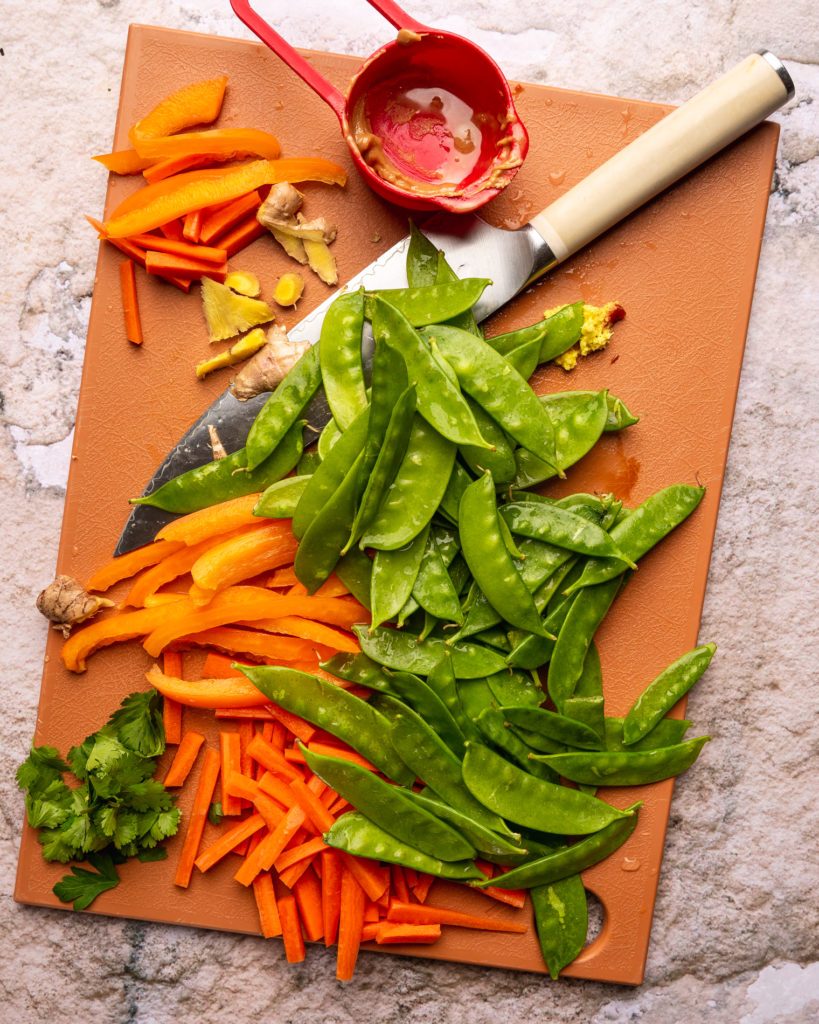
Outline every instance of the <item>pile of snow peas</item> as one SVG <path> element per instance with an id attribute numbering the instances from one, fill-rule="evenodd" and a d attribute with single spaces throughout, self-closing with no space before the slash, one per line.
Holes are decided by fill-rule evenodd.
<path id="1" fill-rule="evenodd" d="M 604 390 L 537 395 L 527 382 L 535 368 L 576 344 L 583 321 L 583 303 L 570 304 L 533 326 L 486 340 L 470 310 L 488 281 L 459 280 L 423 235 L 413 228 L 404 290 L 341 293 L 325 317 L 319 343 L 306 353 L 261 410 L 238 457 L 250 479 L 281 458 L 255 513 L 291 520 L 299 545 L 294 571 L 312 593 L 335 571 L 372 615 L 356 629 L 362 653 L 336 655 L 322 666 L 328 673 L 372 692 L 367 702 L 326 680 L 278 665 L 241 668 L 272 701 L 351 744 L 377 771 L 303 749 L 309 768 L 353 806 L 324 837 L 339 849 L 475 885 L 530 890 L 542 954 L 553 978 L 579 954 L 586 940 L 589 913 L 580 871 L 608 857 L 636 828 L 639 804 L 621 811 L 596 796 L 596 786 L 643 785 L 674 776 L 692 765 L 708 737 L 684 740 L 689 723 L 665 716 L 704 672 L 715 650 L 711 643 L 686 653 L 649 685 L 624 720 L 607 716 L 595 632 L 642 557 L 697 508 L 705 489 L 675 482 L 629 510 L 611 494 L 547 498 L 531 488 L 563 473 L 607 433 L 638 422 L 621 401 Z M 333 417 L 311 452 L 293 444 L 305 406 L 322 386 Z M 375 345 L 369 381 L 361 359 L 364 322 L 371 322 Z M 489 880 L 476 864 L 478 857 L 507 869 Z M 202 488 L 202 476 L 179 485 Z"/>

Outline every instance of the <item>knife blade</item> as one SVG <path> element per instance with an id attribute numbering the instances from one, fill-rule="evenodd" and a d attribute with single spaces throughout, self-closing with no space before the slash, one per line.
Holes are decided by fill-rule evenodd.
<path id="1" fill-rule="evenodd" d="M 473 310 L 478 321 L 485 319 L 531 283 L 763 120 L 794 95 L 793 81 L 782 63 L 765 49 L 745 59 L 629 144 L 518 230 L 495 228 L 475 215 L 438 214 L 424 222 L 424 233 L 443 253 L 458 277 L 488 277 L 492 280 Z M 170 451 L 142 492 L 147 496 L 172 477 L 213 460 L 209 427 L 214 426 L 228 454 L 242 447 L 254 418 L 269 396 L 268 392 L 246 402 L 238 402 L 228 389 L 205 411 Z M 410 238 L 403 239 L 347 283 L 346 288 L 372 290 L 406 285 L 405 259 Z M 132 509 L 113 554 L 118 556 L 152 541 L 160 527 L 177 516 L 139 504 Z M 326 309 L 336 297 L 334 293 L 288 333 L 293 342 L 317 343 Z M 304 416 L 317 431 L 331 418 L 321 390 Z"/>

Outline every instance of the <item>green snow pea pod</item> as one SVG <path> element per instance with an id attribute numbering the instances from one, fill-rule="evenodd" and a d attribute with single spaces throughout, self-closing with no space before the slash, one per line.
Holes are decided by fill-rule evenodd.
<path id="1" fill-rule="evenodd" d="M 536 929 L 543 957 L 552 979 L 556 979 L 562 969 L 574 961 L 584 947 L 588 930 L 588 903 L 585 889 L 580 874 L 574 874 L 549 884 L 531 887 L 530 891 Z"/>
<path id="2" fill-rule="evenodd" d="M 338 577 L 350 591 L 353 596 L 366 608 L 370 609 L 370 597 L 372 566 L 372 562 L 366 553 L 354 548 L 344 554 L 336 564 L 335 571 Z"/>
<path id="3" fill-rule="evenodd" d="M 608 532 L 585 517 L 557 505 L 537 504 L 529 502 L 513 502 L 500 507 L 499 514 L 512 532 L 534 539 L 543 541 L 565 549 L 589 556 L 614 557 L 623 560 L 633 568 L 637 568 L 620 551 Z"/>
<path id="4" fill-rule="evenodd" d="M 546 395 L 539 397 L 542 407 L 553 424 L 556 466 L 521 441 L 522 447 L 516 451 L 517 474 L 514 482 L 517 487 L 524 488 L 546 481 L 573 465 L 593 447 L 602 434 L 607 418 L 606 392 L 602 391 L 598 393 L 580 394 L 569 400 L 563 400 L 560 395 Z"/>
<path id="5" fill-rule="evenodd" d="M 457 379 L 453 381 L 435 357 L 429 346 L 419 335 L 400 312 L 379 296 L 375 296 L 373 304 L 373 330 L 377 345 L 385 343 L 401 354 L 406 366 L 408 379 L 415 385 L 417 396 L 417 410 L 439 434 L 457 444 L 471 445 L 487 450 L 492 446 L 481 434 L 471 410 L 460 390 Z"/>
<path id="6" fill-rule="evenodd" d="M 598 831 L 626 814 L 600 800 L 564 786 L 553 784 L 517 767 L 485 746 L 469 742 L 462 766 L 463 781 L 474 798 L 495 814 L 511 822 L 541 831 L 563 835 L 580 835 Z"/>
<path id="7" fill-rule="evenodd" d="M 619 397 L 607 393 L 608 414 L 605 428 L 605 432 L 615 432 L 626 428 L 639 422 L 639 416 L 633 415 Z"/>
<path id="8" fill-rule="evenodd" d="M 430 531 L 428 537 L 412 592 L 413 599 L 431 615 L 441 620 L 461 623 L 463 619 L 460 603 L 436 538 L 436 531 Z M 452 552 L 452 561 L 458 550 Z M 406 612 L 402 608 L 402 616 Z"/>
<path id="9" fill-rule="evenodd" d="M 637 561 L 691 514 L 697 507 L 705 493 L 705 488 L 684 484 L 676 484 L 654 493 L 624 519 L 612 527 L 610 535 L 622 553 L 633 561 Z M 624 568 L 623 562 L 616 558 L 595 558 L 588 563 L 582 575 L 567 591 L 571 592 L 594 586 L 620 575 Z"/>
<path id="10" fill-rule="evenodd" d="M 603 697 L 602 670 L 599 653 L 596 645 L 593 640 L 589 645 L 583 665 L 582 672 L 576 683 L 574 693 L 575 697 Z"/>
<path id="11" fill-rule="evenodd" d="M 659 674 L 637 699 L 626 716 L 623 728 L 623 739 L 626 746 L 630 746 L 647 735 L 665 715 L 691 688 L 706 670 L 717 647 L 711 643 L 688 652 Z"/>
<path id="12" fill-rule="evenodd" d="M 400 548 L 392 550 L 377 550 L 373 559 L 371 583 L 372 628 L 394 618 L 402 608 L 412 592 L 426 546 L 429 527 L 427 526 L 407 544 Z"/>
<path id="13" fill-rule="evenodd" d="M 530 757 L 531 750 L 513 731 L 504 721 L 503 715 L 493 706 L 484 709 L 475 721 L 484 741 L 488 741 L 491 746 L 504 755 L 507 759 L 535 777 L 557 784 L 560 778 L 553 769 Z"/>
<path id="14" fill-rule="evenodd" d="M 604 721 L 605 737 L 605 748 L 610 751 L 641 750 L 653 750 L 663 747 L 675 745 L 683 742 L 685 734 L 692 723 L 688 720 L 680 719 L 664 718 L 659 721 L 646 736 L 627 748 L 623 740 L 623 732 L 624 718 L 606 717 Z"/>
<path id="15" fill-rule="evenodd" d="M 427 677 L 427 684 L 439 697 L 457 724 L 462 737 L 477 739 L 479 735 L 470 717 L 465 713 L 459 694 L 459 688 L 453 671 L 451 654 L 447 651 L 429 673 Z M 461 748 L 458 754 L 464 753 Z"/>
<path id="16" fill-rule="evenodd" d="M 545 319 L 534 324 L 523 327 L 510 332 L 506 332 L 492 337 L 486 337 L 484 341 L 506 358 L 510 353 L 523 346 L 527 346 L 533 342 L 538 342 L 538 355 L 540 345 L 545 338 L 547 330 L 547 324 Z"/>
<path id="17" fill-rule="evenodd" d="M 396 404 L 409 385 L 404 360 L 397 352 L 388 345 L 376 345 L 372 360 L 370 402 L 370 420 L 365 452 L 364 474 L 368 476 L 384 441 L 388 426 Z"/>
<path id="18" fill-rule="evenodd" d="M 449 481 L 440 502 L 439 511 L 445 515 L 451 522 L 457 524 L 460 499 L 463 492 L 472 481 L 472 477 L 458 461 L 454 461 Z"/>
<path id="19" fill-rule="evenodd" d="M 481 857 L 493 863 L 504 865 L 516 865 L 526 860 L 531 853 L 521 845 L 511 842 L 499 834 L 475 821 L 460 811 L 433 796 L 430 790 L 426 789 L 420 792 L 409 790 L 405 794 L 408 800 L 412 800 L 451 825 L 477 850 Z"/>
<path id="20" fill-rule="evenodd" d="M 353 423 L 340 437 L 327 454 L 316 471 L 310 478 L 294 512 L 292 528 L 295 536 L 299 539 L 303 538 L 310 525 L 339 487 L 363 449 L 368 429 L 369 410 L 366 409 L 358 415 Z"/>
<path id="21" fill-rule="evenodd" d="M 540 707 L 524 706 L 507 706 L 499 708 L 499 712 L 513 725 L 542 735 L 564 745 L 599 751 L 602 747 L 602 740 L 592 729 L 578 721 Z"/>
<path id="22" fill-rule="evenodd" d="M 507 668 L 504 659 L 497 651 L 470 642 L 447 643 L 439 637 L 428 637 L 423 641 L 403 631 L 379 627 L 370 632 L 366 627 L 355 626 L 354 630 L 359 640 L 363 652 L 375 661 L 389 668 L 407 671 L 423 676 L 429 674 L 447 651 L 451 652 L 453 669 L 457 679 L 482 678 Z"/>
<path id="23" fill-rule="evenodd" d="M 533 673 L 511 669 L 487 677 L 487 684 L 499 705 L 510 705 L 537 708 L 545 698 L 540 682 Z"/>
<path id="24" fill-rule="evenodd" d="M 381 289 L 369 294 L 367 314 L 371 316 L 372 300 L 380 297 L 399 310 L 414 327 L 421 327 L 446 321 L 472 308 L 491 281 L 483 278 L 465 278 L 442 283 L 411 288 L 393 289 Z"/>
<path id="25" fill-rule="evenodd" d="M 485 470 L 489 470 L 492 474 L 496 487 L 501 487 L 509 483 L 514 479 L 516 472 L 514 449 L 504 431 L 483 409 L 474 399 L 467 395 L 465 399 L 472 412 L 481 434 L 493 448 L 489 449 L 468 445 L 459 445 L 459 452 L 473 473 L 479 475 Z"/>
<path id="26" fill-rule="evenodd" d="M 483 710 L 494 705 L 495 701 L 494 695 L 485 678 L 464 679 L 458 678 L 455 685 L 458 697 L 463 713 L 473 724 Z M 474 730 L 474 738 L 480 740 L 480 733 Z"/>
<path id="27" fill-rule="evenodd" d="M 598 749 L 605 749 L 604 700 L 603 696 L 574 696 L 566 699 L 563 703 L 562 713 L 566 717 L 584 725 L 595 733 L 599 737 Z M 560 751 L 543 751 L 547 753 L 556 753 Z"/>
<path id="28" fill-rule="evenodd" d="M 620 589 L 621 580 L 616 578 L 592 587 L 587 587 L 574 597 L 558 634 L 550 659 L 547 680 L 547 689 L 556 707 L 560 710 L 565 699 L 574 695 L 576 684 L 581 675 L 588 650 L 595 633 Z"/>
<path id="29" fill-rule="evenodd" d="M 414 780 L 412 773 L 397 755 L 388 738 L 389 722 L 368 703 L 334 684 L 303 672 L 278 666 L 243 666 L 241 670 L 253 684 L 273 702 L 343 740 L 392 780 L 400 785 L 411 786 Z"/>
<path id="30" fill-rule="evenodd" d="M 358 812 L 347 812 L 339 817 L 324 836 L 324 841 L 331 846 L 351 854 L 401 865 L 439 877 L 461 881 L 485 877 L 471 859 L 456 861 L 447 861 L 431 856 L 412 846 L 399 840 Z"/>
<path id="31" fill-rule="evenodd" d="M 363 455 L 359 455 L 339 485 L 316 515 L 312 519 L 300 540 L 294 562 L 294 570 L 297 577 L 311 594 L 316 591 L 340 563 L 341 550 L 349 534 L 361 488 L 359 469 Z"/>
<path id="32" fill-rule="evenodd" d="M 301 476 L 311 476 L 323 459 L 317 450 L 317 446 L 314 446 L 303 452 L 302 455 L 296 467 L 296 475 Z"/>
<path id="33" fill-rule="evenodd" d="M 439 250 L 420 230 L 412 220 L 410 226 L 410 239 L 407 252 L 406 265 L 407 280 L 410 287 L 421 287 L 433 284 L 437 281 L 439 262 Z"/>
<path id="34" fill-rule="evenodd" d="M 387 549 L 398 548 L 412 540 L 430 521 L 439 505 L 451 474 L 456 452 L 455 446 L 440 435 L 420 416 L 416 413 L 405 453 L 394 478 L 386 492 L 379 509 L 360 541 L 360 546 Z"/>
<path id="35" fill-rule="evenodd" d="M 275 518 L 292 518 L 298 503 L 311 477 L 307 475 L 287 477 L 275 482 L 268 487 L 261 495 L 253 510 L 253 516 Z"/>
<path id="36" fill-rule="evenodd" d="M 343 680 L 375 690 L 394 694 L 390 675 L 382 667 L 362 653 L 339 653 L 321 663 L 320 667 L 329 673 Z"/>
<path id="37" fill-rule="evenodd" d="M 502 625 L 496 625 L 473 635 L 476 642 L 490 646 L 507 653 L 511 650 L 511 644 L 507 634 Z"/>
<path id="38" fill-rule="evenodd" d="M 539 362 L 543 363 L 551 360 L 562 354 L 574 345 L 579 340 L 583 324 L 584 315 L 583 302 L 579 301 L 562 307 L 547 317 L 544 322 L 547 330 L 541 349 Z"/>
<path id="39" fill-rule="evenodd" d="M 620 814 L 618 818 L 599 831 L 573 844 L 527 862 L 493 879 L 485 879 L 481 882 L 473 883 L 479 887 L 490 885 L 505 889 L 528 888 L 551 884 L 567 877 L 574 875 L 603 860 L 624 844 L 636 827 L 638 818 L 637 810 L 642 804 L 637 803 Z"/>
<path id="40" fill-rule="evenodd" d="M 523 581 L 505 544 L 499 527 L 494 485 L 490 474 L 486 473 L 465 490 L 461 498 L 459 513 L 460 534 L 463 554 L 474 578 L 492 606 L 511 624 L 541 636 L 547 635 L 530 593 Z"/>
<path id="41" fill-rule="evenodd" d="M 417 714 L 408 708 L 397 716 L 390 727 L 389 738 L 398 755 L 417 777 L 427 784 L 439 798 L 485 826 L 507 836 L 512 835 L 500 816 L 494 813 L 475 798 L 465 784 L 462 775 L 462 762 L 427 723 Z"/>
<path id="42" fill-rule="evenodd" d="M 434 338 L 442 354 L 453 367 L 463 390 L 472 396 L 509 436 L 551 465 L 557 462 L 554 427 L 547 411 L 526 381 L 504 358 L 483 340 L 460 330 L 443 325 L 427 328 L 420 332 L 422 336 L 429 339 Z"/>
<path id="43" fill-rule="evenodd" d="M 332 448 L 342 435 L 342 430 L 334 419 L 330 419 L 324 427 L 319 435 L 316 448 L 320 461 L 323 462 L 327 457 Z"/>
<path id="44" fill-rule="evenodd" d="M 545 736 L 539 733 L 530 731 L 510 723 L 509 729 L 533 751 L 541 753 L 562 753 L 567 749 L 564 745 L 552 740 Z"/>
<path id="45" fill-rule="evenodd" d="M 364 319 L 364 293 L 360 290 L 340 294 L 329 307 L 324 317 L 319 338 L 319 351 L 321 374 L 327 401 L 334 419 L 342 431 L 346 430 L 367 405 L 367 399 L 362 358 L 362 334 Z"/>
<path id="46" fill-rule="evenodd" d="M 428 855 L 444 861 L 454 861 L 474 858 L 476 850 L 459 833 L 413 801 L 406 798 L 402 789 L 386 782 L 370 770 L 344 759 L 315 753 L 299 744 L 309 769 L 368 819 L 402 842 L 409 843 Z"/>
<path id="47" fill-rule="evenodd" d="M 298 463 L 303 447 L 303 421 L 298 421 L 291 424 L 274 449 L 253 469 L 248 469 L 247 448 L 242 449 L 226 457 L 192 469 L 166 482 L 149 495 L 131 500 L 131 504 L 147 505 L 176 513 L 187 514 L 233 498 L 264 490 L 273 483 L 285 477 Z"/>
<path id="48" fill-rule="evenodd" d="M 450 325 L 467 331 L 479 337 L 483 338 L 483 333 L 476 321 L 471 308 L 449 318 L 445 321 Z M 443 284 L 459 280 L 457 275 L 448 264 L 443 252 L 439 251 L 437 255 L 437 266 L 435 284 Z"/>
<path id="49" fill-rule="evenodd" d="M 411 673 L 395 672 L 391 676 L 392 693 L 423 718 L 426 723 L 432 728 L 457 757 L 463 757 L 465 738 L 460 726 L 436 690 L 421 678 Z"/>
<path id="50" fill-rule="evenodd" d="M 578 783 L 597 786 L 631 786 L 653 783 L 676 776 L 691 766 L 710 737 L 703 736 L 674 745 L 653 750 L 629 750 L 618 752 L 570 752 L 558 754 L 533 755 L 534 759 L 541 760 L 565 778 Z"/>
<path id="51" fill-rule="evenodd" d="M 321 373 L 318 346 L 312 345 L 300 358 L 280 383 L 257 415 L 249 431 L 246 443 L 247 467 L 252 470 L 267 458 L 298 419 L 302 412 L 321 384 Z"/>
<path id="52" fill-rule="evenodd" d="M 366 486 L 357 510 L 350 536 L 344 550 L 345 554 L 357 542 L 376 514 L 386 491 L 393 479 L 406 451 L 414 418 L 416 403 L 415 387 L 410 385 L 399 396 L 389 418 L 383 440 L 367 475 Z"/>
<path id="53" fill-rule="evenodd" d="M 528 381 L 538 367 L 541 344 L 541 338 L 535 337 L 518 345 L 505 353 L 506 360 L 520 375 L 523 379 Z"/>

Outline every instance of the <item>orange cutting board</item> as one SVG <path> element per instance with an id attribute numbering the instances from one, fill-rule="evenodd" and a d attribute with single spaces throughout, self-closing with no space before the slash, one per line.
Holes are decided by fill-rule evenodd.
<path id="1" fill-rule="evenodd" d="M 607 387 L 641 417 L 638 425 L 603 439 L 550 493 L 613 491 L 629 505 L 674 482 L 702 482 L 708 491 L 697 512 L 645 559 L 598 633 L 608 715 L 623 715 L 636 696 L 659 671 L 696 644 L 777 139 L 778 126 L 766 122 L 513 301 L 487 325 L 490 334 L 535 322 L 545 309 L 581 299 L 596 305 L 615 299 L 627 310 L 608 350 L 585 359 L 571 375 L 552 365 L 537 372 L 536 385 L 541 391 Z M 229 382 L 230 370 L 197 382 L 192 368 L 209 353 L 197 286 L 188 296 L 142 273 L 137 278 L 145 341 L 140 349 L 126 342 L 117 274 L 121 253 L 102 244 L 99 257 L 57 571 L 85 580 L 109 558 L 127 516 L 129 498 L 139 493 L 168 449 Z M 332 112 L 261 44 L 133 25 L 128 42 L 113 149 L 127 148 L 127 128 L 174 88 L 224 72 L 230 79 L 220 125 L 266 129 L 280 137 L 284 156 L 321 155 L 349 168 L 347 188 L 305 184 L 305 215 L 323 215 L 340 226 L 334 252 L 344 281 L 407 233 L 406 213 L 374 197 L 356 176 Z M 531 137 L 530 155 L 514 183 L 484 212 L 488 221 L 507 228 L 517 227 L 669 111 L 661 105 L 519 84 L 515 99 Z M 564 974 L 636 985 L 642 980 L 673 783 L 601 793 L 622 808 L 642 798 L 639 826 L 627 844 L 605 862 L 584 873 L 584 882 L 604 906 L 603 930 Z M 171 882 L 182 834 L 170 841 L 167 862 L 123 865 L 120 886 L 96 899 L 92 912 L 254 934 L 260 933 L 252 895 L 232 880 L 236 859 L 194 879 L 186 891 Z M 143 688 L 150 660 L 136 641 L 94 654 L 85 675 L 72 675 L 61 668 L 59 635 L 49 632 L 35 740 L 66 751 L 100 726 L 127 693 Z M 541 972 L 545 971 L 533 928 L 523 936 L 452 929 L 433 947 L 393 947 L 388 952 Z M 25 903 L 62 908 L 50 890 L 66 868 L 44 863 L 33 830 L 23 827 L 15 897 Z M 257 271 L 267 298 L 279 274 L 294 267 L 266 237 L 231 260 L 231 267 Z M 454 884 L 435 883 L 433 901 L 501 916 L 518 913 Z M 342 91 L 358 63 L 354 58 L 315 53 L 308 56 Z M 327 297 L 326 287 L 310 275 L 298 317 Z M 111 177 L 106 214 L 139 180 Z M 210 715 L 189 710 L 186 725 L 217 736 Z M 696 722 L 688 735 L 708 733 L 709 722 Z M 698 786 L 697 765 L 686 776 L 685 785 Z M 178 801 L 187 815 L 193 786 Z M 287 327 L 297 316 L 286 311 L 278 319 Z M 103 173 L 89 161 L 87 174 Z"/>

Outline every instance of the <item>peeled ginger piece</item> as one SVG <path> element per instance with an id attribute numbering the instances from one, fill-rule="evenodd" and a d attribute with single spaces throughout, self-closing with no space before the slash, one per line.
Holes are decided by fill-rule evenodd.
<path id="1" fill-rule="evenodd" d="M 201 283 L 202 289 L 203 310 L 208 328 L 210 341 L 215 342 L 228 339 L 259 325 L 271 321 L 275 318 L 275 314 L 268 304 L 262 300 L 237 293 L 225 285 L 204 276 Z"/>

